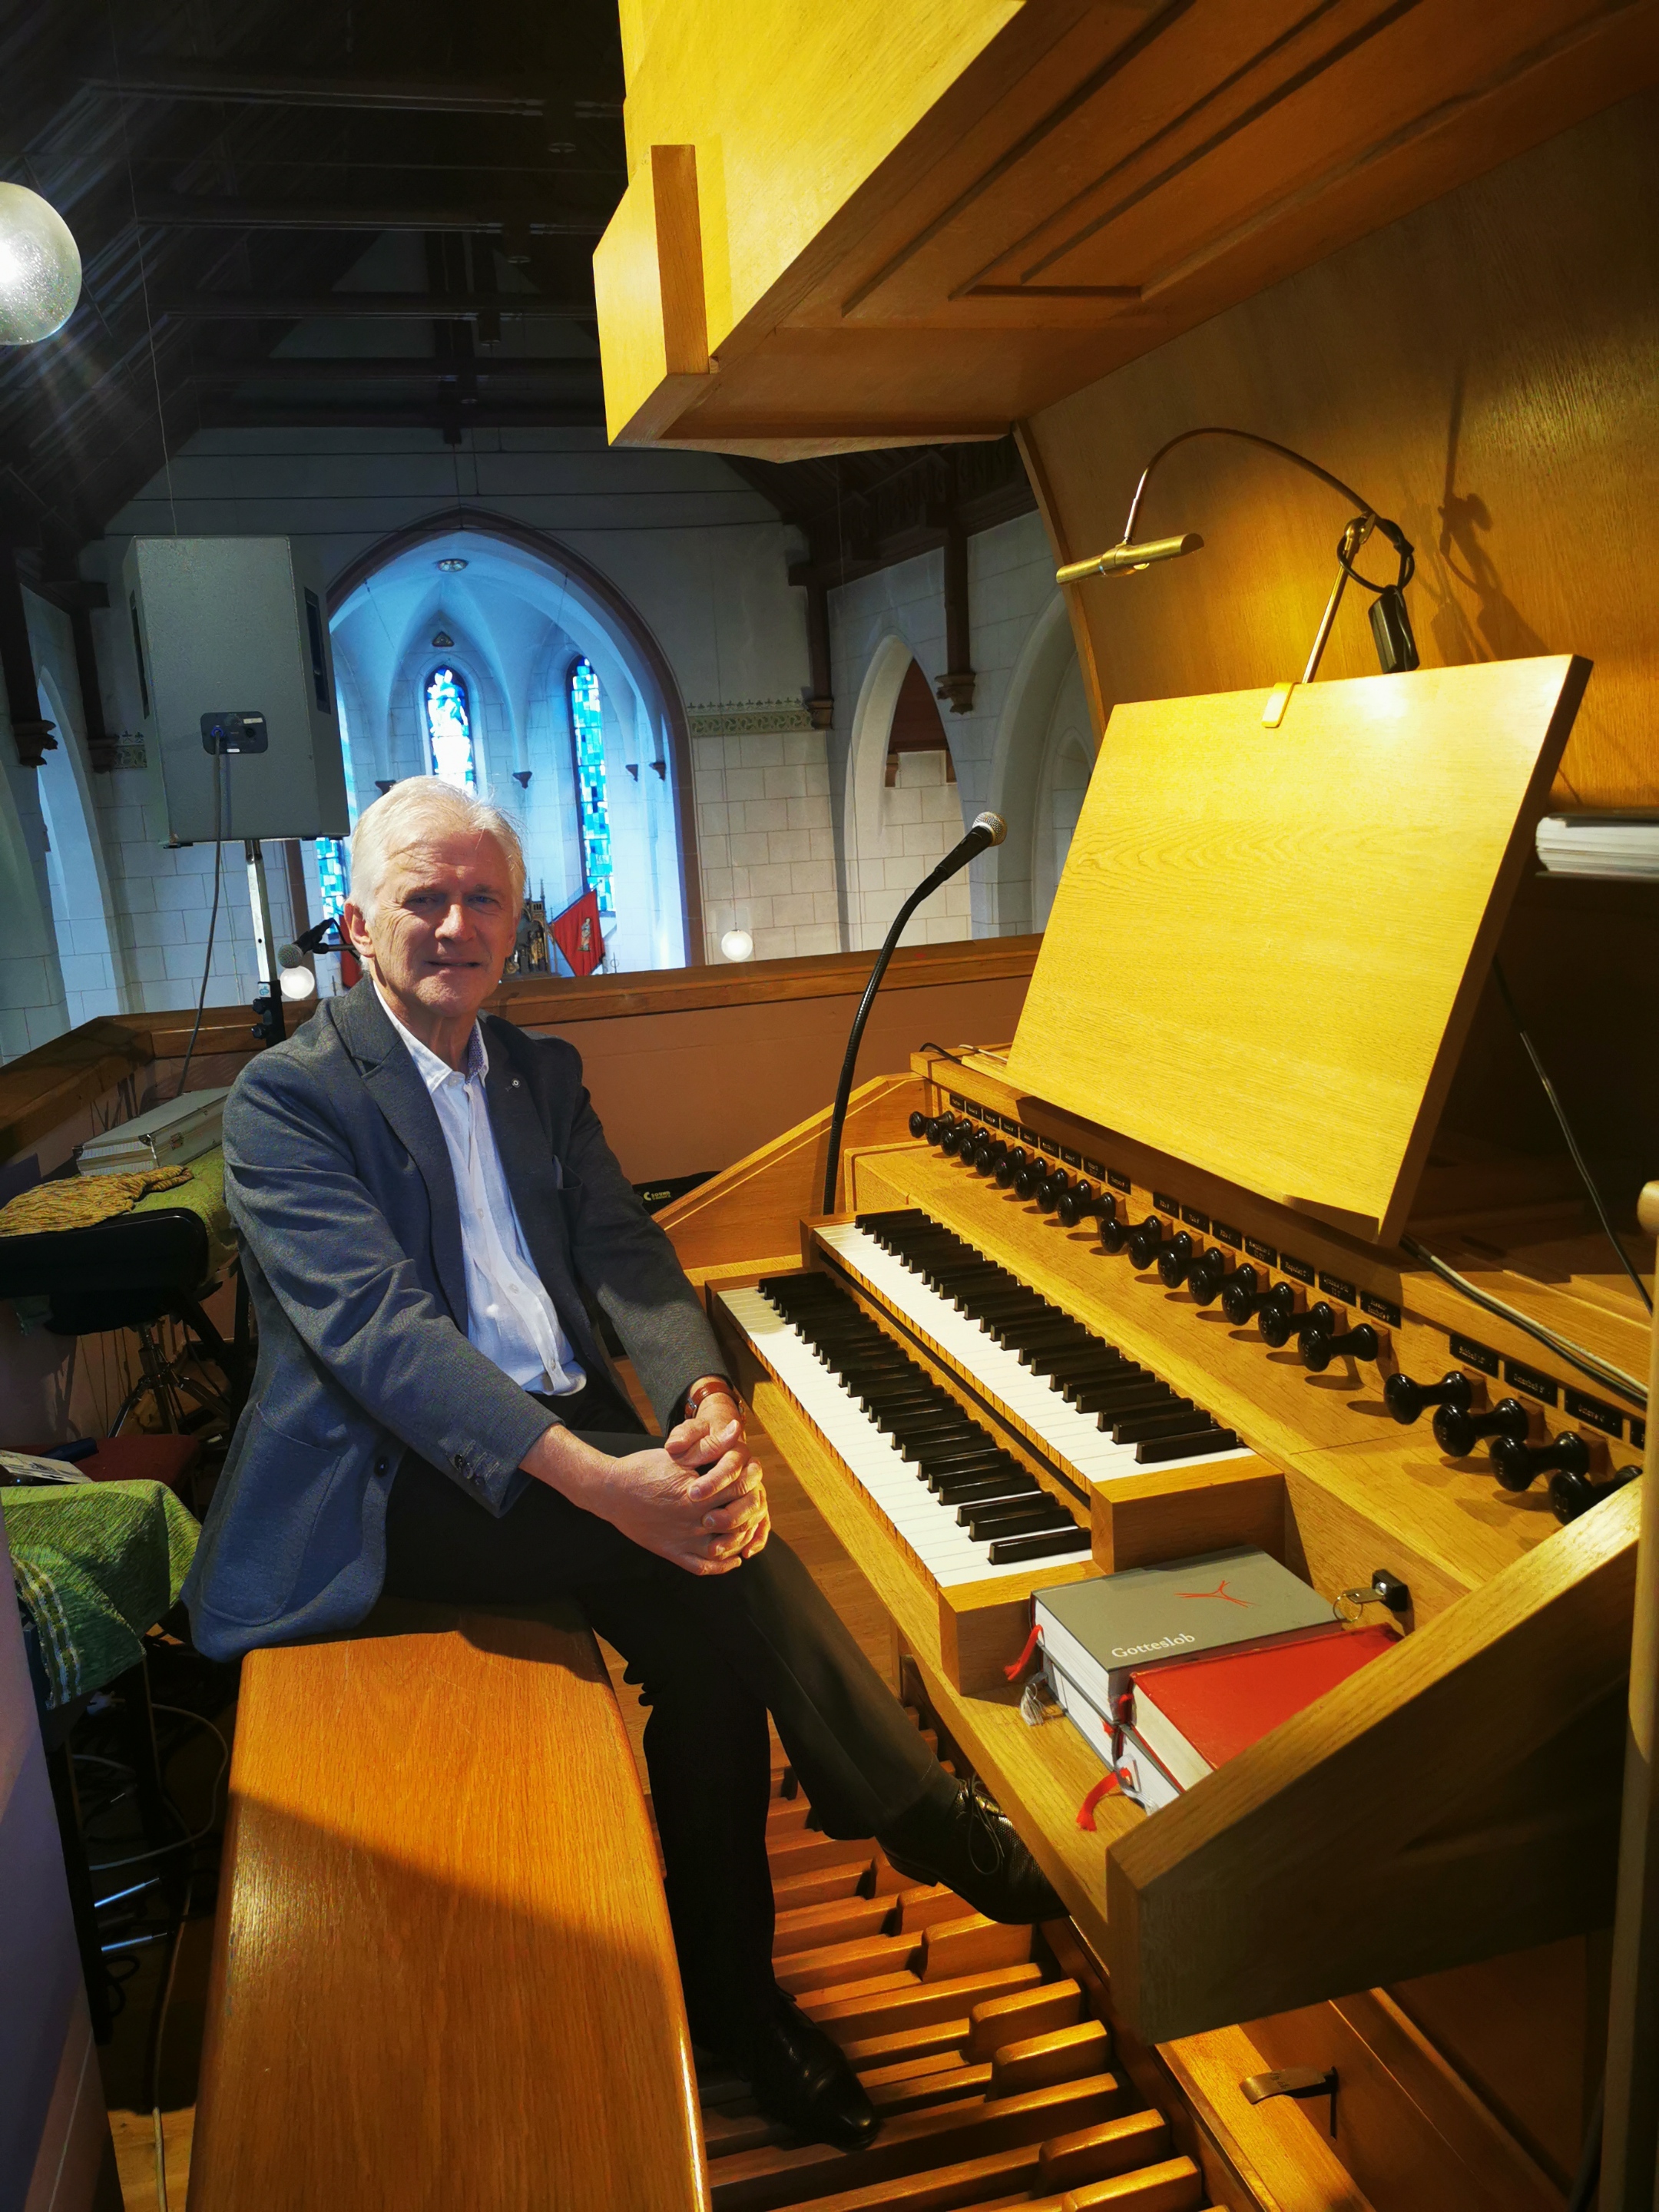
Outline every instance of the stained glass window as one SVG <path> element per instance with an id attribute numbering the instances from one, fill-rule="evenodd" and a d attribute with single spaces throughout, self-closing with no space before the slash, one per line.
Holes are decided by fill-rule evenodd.
<path id="1" fill-rule="evenodd" d="M 467 690 L 465 679 L 449 665 L 440 665 L 430 673 L 425 689 L 425 708 L 434 775 L 458 787 L 470 791 L 477 787 Z"/>
<path id="2" fill-rule="evenodd" d="M 320 837 L 314 843 L 324 915 L 337 916 L 342 913 L 349 889 L 348 851 L 343 841 Z M 337 696 L 336 705 L 349 824 L 354 828 L 358 813 L 348 718 L 343 699 Z"/>
<path id="3" fill-rule="evenodd" d="M 611 843 L 607 805 L 601 699 L 598 676 L 591 663 L 583 657 L 572 665 L 568 681 L 585 876 L 603 915 L 614 915 Z"/>

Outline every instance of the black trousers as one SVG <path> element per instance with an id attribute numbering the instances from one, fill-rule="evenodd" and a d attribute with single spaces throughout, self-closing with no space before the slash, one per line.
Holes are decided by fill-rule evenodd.
<path id="1" fill-rule="evenodd" d="M 767 1711 L 825 1832 L 838 1838 L 878 1834 L 921 1800 L 938 1770 L 919 1735 L 791 1549 L 775 1534 L 763 1553 L 726 1576 L 697 1578 L 635 1547 L 615 1528 L 533 1481 L 504 1516 L 491 1516 L 439 1470 L 410 1455 L 399 1467 L 387 1505 L 387 1594 L 431 1601 L 532 1604 L 558 1597 L 577 1601 L 597 1632 L 621 1652 L 650 1712 L 644 1739 L 679 1963 L 694 2035 L 707 2044 L 726 2045 L 771 2001 L 774 1906 L 764 1844 L 770 1769 Z M 648 1441 L 632 1411 L 606 1381 L 595 1379 L 574 1398 L 549 1402 L 588 1442 L 618 1456 Z"/>

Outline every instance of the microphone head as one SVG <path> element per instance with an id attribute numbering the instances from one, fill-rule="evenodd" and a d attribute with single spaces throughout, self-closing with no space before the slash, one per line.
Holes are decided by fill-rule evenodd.
<path id="1" fill-rule="evenodd" d="M 978 814 L 971 825 L 971 831 L 983 833 L 988 846 L 999 846 L 1005 840 L 1006 834 L 1006 823 L 1003 817 L 994 811 L 988 810 Z"/>

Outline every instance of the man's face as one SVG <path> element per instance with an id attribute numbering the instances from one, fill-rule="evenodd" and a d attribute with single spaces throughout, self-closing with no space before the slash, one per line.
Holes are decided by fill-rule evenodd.
<path id="1" fill-rule="evenodd" d="M 514 950 L 519 912 L 508 859 L 494 838 L 471 830 L 425 832 L 387 858 L 372 920 L 350 899 L 343 915 L 353 947 L 401 1017 L 417 1009 L 429 1020 L 471 1024 L 483 1001 L 500 981 L 506 960 Z"/>

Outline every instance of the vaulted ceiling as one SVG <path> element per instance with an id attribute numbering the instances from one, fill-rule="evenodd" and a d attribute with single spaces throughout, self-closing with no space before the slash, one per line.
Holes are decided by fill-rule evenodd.
<path id="1" fill-rule="evenodd" d="M 222 426 L 433 427 L 456 443 L 470 426 L 600 426 L 604 421 L 590 256 L 625 184 L 620 45 L 613 0 L 0 0 L 0 175 L 41 192 L 70 222 L 84 261 L 82 299 L 63 332 L 36 346 L 0 349 L 0 534 L 39 553 L 46 574 L 70 574 L 77 549 L 196 431 Z M 784 515 L 803 526 L 819 577 L 852 574 L 933 541 L 944 526 L 978 527 L 1031 504 L 1016 455 L 1000 447 L 915 450 L 792 465 L 738 464 Z"/>
<path id="2" fill-rule="evenodd" d="M 225 423 L 434 424 L 456 435 L 462 422 L 598 422 L 603 419 L 592 319 L 591 252 L 623 188 L 622 72 L 614 0 L 15 0 L 0 9 L 0 174 L 41 192 L 69 221 L 83 255 L 83 297 L 65 331 L 40 346 L 0 350 L 0 521 L 81 543 L 195 429 Z M 397 283 L 344 300 L 333 289 L 389 234 Z M 350 343 L 283 358 L 285 337 L 321 317 L 323 331 L 349 306 Z"/>

